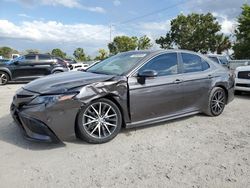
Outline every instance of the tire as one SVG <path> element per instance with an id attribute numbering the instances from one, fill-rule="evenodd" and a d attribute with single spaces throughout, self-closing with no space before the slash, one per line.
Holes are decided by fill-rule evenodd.
<path id="1" fill-rule="evenodd" d="M 224 89 L 219 87 L 214 87 L 210 93 L 208 102 L 207 107 L 207 109 L 205 113 L 206 114 L 209 116 L 219 116 L 223 111 L 226 104 L 226 94 Z"/>
<path id="2" fill-rule="evenodd" d="M 116 104 L 111 101 L 107 99 L 99 99 L 92 102 L 85 107 L 81 109 L 77 118 L 76 131 L 76 133 L 77 137 L 89 143 L 99 144 L 107 142 L 113 139 L 120 131 L 122 124 L 122 116 L 120 111 Z"/>
<path id="3" fill-rule="evenodd" d="M 64 71 L 54 71 L 53 74 L 63 73 L 62 72 Z"/>
<path id="4" fill-rule="evenodd" d="M 0 71 L 0 85 L 5 85 L 9 82 L 10 78 L 8 74 L 9 73 L 3 72 L 5 71 Z"/>

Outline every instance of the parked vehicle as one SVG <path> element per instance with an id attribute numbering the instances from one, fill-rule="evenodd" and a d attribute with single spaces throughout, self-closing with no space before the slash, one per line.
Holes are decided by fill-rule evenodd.
<path id="1" fill-rule="evenodd" d="M 208 58 L 221 65 L 225 67 L 229 68 L 229 61 L 225 55 L 210 54 L 206 56 L 208 57 Z"/>
<path id="2" fill-rule="evenodd" d="M 91 143 L 104 143 L 114 138 L 119 132 L 122 126 L 127 128 L 141 126 L 200 113 L 204 113 L 210 116 L 217 116 L 222 113 L 226 104 L 233 100 L 234 92 L 234 76 L 226 69 L 202 55 L 190 51 L 168 50 L 166 51 L 132 51 L 118 54 L 96 64 L 91 67 L 84 72 L 80 71 L 74 72 L 69 72 L 56 75 L 52 75 L 32 81 L 16 92 L 11 107 L 11 112 L 14 119 L 23 130 L 28 138 L 43 141 L 49 141 L 68 140 L 77 137 Z"/>
<path id="3" fill-rule="evenodd" d="M 83 63 L 74 63 L 76 64 L 71 64 L 67 67 L 69 67 L 69 70 L 74 71 L 82 70 L 86 70 L 89 66 L 89 64 Z"/>
<path id="4" fill-rule="evenodd" d="M 63 59 L 67 62 L 68 65 L 72 64 L 76 64 L 78 62 L 76 60 L 68 58 L 65 58 L 67 59 Z"/>
<path id="5" fill-rule="evenodd" d="M 45 54 L 29 54 L 27 55 L 21 56 L 19 57 L 4 63 L 0 63 L 0 85 L 4 85 L 8 83 L 10 81 L 27 81 L 35 79 L 46 75 L 63 72 L 68 71 L 68 68 L 65 62 L 59 58 L 55 57 Z"/>
<path id="6" fill-rule="evenodd" d="M 5 59 L 1 58 L 3 59 L 0 58 L 0 64 L 5 63 L 9 61 L 9 59 Z"/>
<path id="7" fill-rule="evenodd" d="M 238 95 L 239 94 L 243 91 L 250 92 L 250 67 L 249 65 L 247 66 L 241 66 L 236 68 L 235 73 L 236 78 L 235 79 L 235 91 Z"/>

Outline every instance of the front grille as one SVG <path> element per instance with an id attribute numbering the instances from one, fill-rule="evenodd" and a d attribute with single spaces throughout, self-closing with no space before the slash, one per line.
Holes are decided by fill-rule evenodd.
<path id="1" fill-rule="evenodd" d="M 238 78 L 245 79 L 250 79 L 250 71 L 242 71 L 238 72 Z"/>
<path id="2" fill-rule="evenodd" d="M 250 87 L 250 84 L 236 84 L 236 86 L 243 87 Z"/>

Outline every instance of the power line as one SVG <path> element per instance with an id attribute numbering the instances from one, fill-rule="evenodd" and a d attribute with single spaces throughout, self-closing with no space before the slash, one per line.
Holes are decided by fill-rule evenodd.
<path id="1" fill-rule="evenodd" d="M 182 4 L 186 4 L 188 2 L 181 2 L 177 3 L 173 5 L 157 10 L 154 11 L 140 16 L 130 19 L 120 22 L 117 23 L 117 25 L 122 25 L 133 21 L 147 17 L 152 15 L 157 14 L 160 12 L 163 12 L 169 9 L 174 8 Z"/>

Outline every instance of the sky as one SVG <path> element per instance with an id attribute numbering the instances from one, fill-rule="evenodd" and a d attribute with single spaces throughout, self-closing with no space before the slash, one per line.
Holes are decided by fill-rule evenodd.
<path id="1" fill-rule="evenodd" d="M 98 49 L 103 48 L 107 49 L 107 45 L 110 41 L 110 30 L 111 32 L 111 40 L 117 35 L 139 36 L 148 35 L 153 41 L 161 36 L 165 35 L 170 28 L 170 21 L 180 13 L 187 14 L 192 12 L 201 13 L 211 12 L 218 20 L 222 27 L 221 32 L 230 35 L 234 30 L 237 24 L 237 18 L 241 12 L 241 6 L 245 3 L 250 3 L 250 0 L 154 0 L 0 0 L 0 46 L 9 46 L 20 51 L 24 51 L 27 49 L 37 49 L 43 52 L 48 52 L 55 48 L 59 48 L 65 51 L 68 55 L 72 55 L 74 49 L 80 47 L 84 49 L 86 53 L 92 56 L 97 55 Z M 157 48 L 156 43 L 153 48 Z"/>

